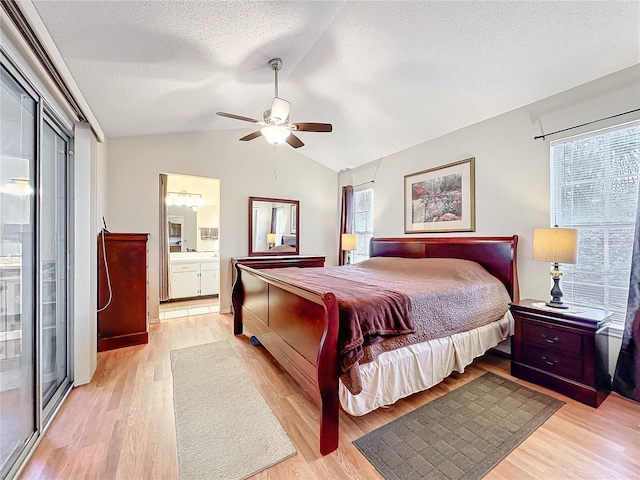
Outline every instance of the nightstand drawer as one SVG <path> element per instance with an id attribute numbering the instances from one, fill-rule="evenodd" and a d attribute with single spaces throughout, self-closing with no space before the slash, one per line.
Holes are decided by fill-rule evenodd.
<path id="1" fill-rule="evenodd" d="M 582 355 L 582 335 L 578 333 L 574 333 L 561 329 L 550 327 L 546 325 L 532 322 L 524 320 L 522 325 L 523 329 L 523 335 L 526 342 L 534 343 L 546 348 L 571 354 Z"/>
<path id="2" fill-rule="evenodd" d="M 550 349 L 542 348 L 535 345 L 525 343 L 522 347 L 522 356 L 525 363 L 541 369 L 561 376 L 578 380 L 582 380 L 582 358 L 569 355 Z"/>

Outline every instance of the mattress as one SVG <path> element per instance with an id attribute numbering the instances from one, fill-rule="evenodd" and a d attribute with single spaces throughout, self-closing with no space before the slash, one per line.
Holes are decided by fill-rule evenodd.
<path id="1" fill-rule="evenodd" d="M 316 291 L 335 293 L 339 306 L 340 324 L 339 347 L 342 373 L 341 382 L 355 396 L 363 389 L 359 371 L 365 363 L 373 361 L 381 353 L 475 329 L 501 318 L 509 307 L 510 298 L 504 284 L 477 263 L 465 259 L 376 257 L 353 265 L 318 268 L 292 268 L 265 270 L 264 272 Z"/>
<path id="2" fill-rule="evenodd" d="M 340 380 L 339 385 L 339 397 L 342 408 L 348 413 L 354 416 L 361 416 L 380 407 L 392 404 L 398 400 L 417 392 L 425 390 L 441 382 L 454 371 L 462 372 L 477 357 L 507 338 L 513 333 L 513 319 L 508 310 L 503 317 L 496 321 L 473 329 L 382 353 L 372 361 L 358 366 L 362 384 L 362 392 L 354 396 Z"/>

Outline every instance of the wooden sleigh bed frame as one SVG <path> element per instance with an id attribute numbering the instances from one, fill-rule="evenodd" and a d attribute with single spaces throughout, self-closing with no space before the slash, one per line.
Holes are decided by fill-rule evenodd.
<path id="1" fill-rule="evenodd" d="M 242 334 L 244 325 L 256 336 L 267 350 L 300 385 L 320 407 L 320 452 L 325 456 L 338 448 L 339 434 L 339 410 L 338 385 L 340 373 L 340 363 L 338 355 L 338 334 L 339 322 L 337 301 L 333 293 L 322 293 L 288 282 L 238 263 L 236 267 L 236 279 L 232 292 L 232 303 L 234 314 L 234 335 Z M 519 300 L 519 291 L 516 266 L 517 236 L 507 237 L 403 238 L 372 238 L 370 245 L 370 257 L 441 258 L 455 258 L 476 261 L 504 284 L 512 300 Z"/>

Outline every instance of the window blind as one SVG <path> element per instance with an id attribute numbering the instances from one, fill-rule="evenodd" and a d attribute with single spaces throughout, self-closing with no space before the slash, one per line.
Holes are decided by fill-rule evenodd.
<path id="1" fill-rule="evenodd" d="M 614 313 L 612 322 L 623 325 L 627 302 L 638 197 L 640 162 L 640 121 L 551 143 L 551 221 L 561 227 L 579 228 L 579 244 L 578 259 L 576 265 L 563 265 L 564 274 L 562 284 L 564 299 L 569 303 L 608 309 Z"/>

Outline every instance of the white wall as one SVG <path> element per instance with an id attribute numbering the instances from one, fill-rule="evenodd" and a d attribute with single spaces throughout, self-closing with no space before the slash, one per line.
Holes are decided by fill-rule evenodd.
<path id="1" fill-rule="evenodd" d="M 96 195 L 96 223 L 99 232 L 103 227 L 103 216 L 108 219 L 108 187 L 107 183 L 108 177 L 108 143 L 106 139 L 104 142 L 96 142 L 96 186 L 97 190 Z"/>
<path id="2" fill-rule="evenodd" d="M 533 228 L 550 226 L 550 210 L 549 142 L 563 137 L 559 135 L 543 140 L 533 140 L 534 136 L 635 109 L 640 107 L 640 66 L 636 66 L 513 111 L 467 127 L 340 174 L 340 185 L 357 180 L 362 172 L 378 166 L 374 187 L 374 237 L 404 236 L 403 211 L 403 192 L 405 175 L 475 156 L 476 231 L 471 233 L 447 234 L 433 234 L 439 236 L 519 236 L 518 263 L 521 297 L 547 299 L 550 288 L 549 264 L 531 261 Z M 572 135 L 640 117 L 638 113 L 566 133 Z"/>
<path id="3" fill-rule="evenodd" d="M 111 232 L 150 232 L 149 249 L 149 303 L 150 319 L 158 318 L 158 234 L 159 228 L 158 193 L 160 173 L 192 175 L 220 179 L 220 255 L 221 259 L 220 294 L 220 306 L 223 311 L 230 310 L 231 269 L 229 259 L 236 256 L 246 256 L 248 252 L 248 196 L 257 196 L 300 200 L 300 254 L 327 255 L 327 265 L 335 265 L 338 235 L 337 173 L 311 160 L 285 145 L 273 148 L 260 138 L 250 142 L 237 141 L 248 132 L 244 129 L 150 136 L 110 138 L 108 154 L 108 224 Z"/>
<path id="4" fill-rule="evenodd" d="M 532 140 L 535 136 L 640 108 L 640 66 L 635 66 L 516 110 L 467 127 L 392 155 L 377 160 L 353 170 L 341 172 L 339 179 L 341 185 L 357 182 L 364 175 L 370 181 L 371 171 L 378 167 L 374 186 L 374 237 L 404 236 L 403 211 L 403 192 L 405 175 L 475 156 L 476 233 L 434 234 L 438 236 L 519 236 L 518 263 L 521 298 L 548 299 L 551 286 L 548 264 L 531 260 L 533 229 L 550 225 L 550 178 L 549 155 L 550 142 L 564 136 L 558 135 L 542 140 Z M 635 113 L 565 133 L 565 137 L 637 119 L 640 115 Z M 611 360 L 614 366 L 620 343 L 612 339 L 610 351 Z"/>
<path id="5" fill-rule="evenodd" d="M 96 310 L 97 294 L 97 222 L 96 217 L 98 148 L 96 140 L 88 124 L 76 123 L 74 130 L 74 237 L 73 241 L 74 253 L 73 283 L 74 289 L 73 299 L 74 303 L 74 384 L 79 385 L 90 382 L 97 365 L 97 314 Z"/>

